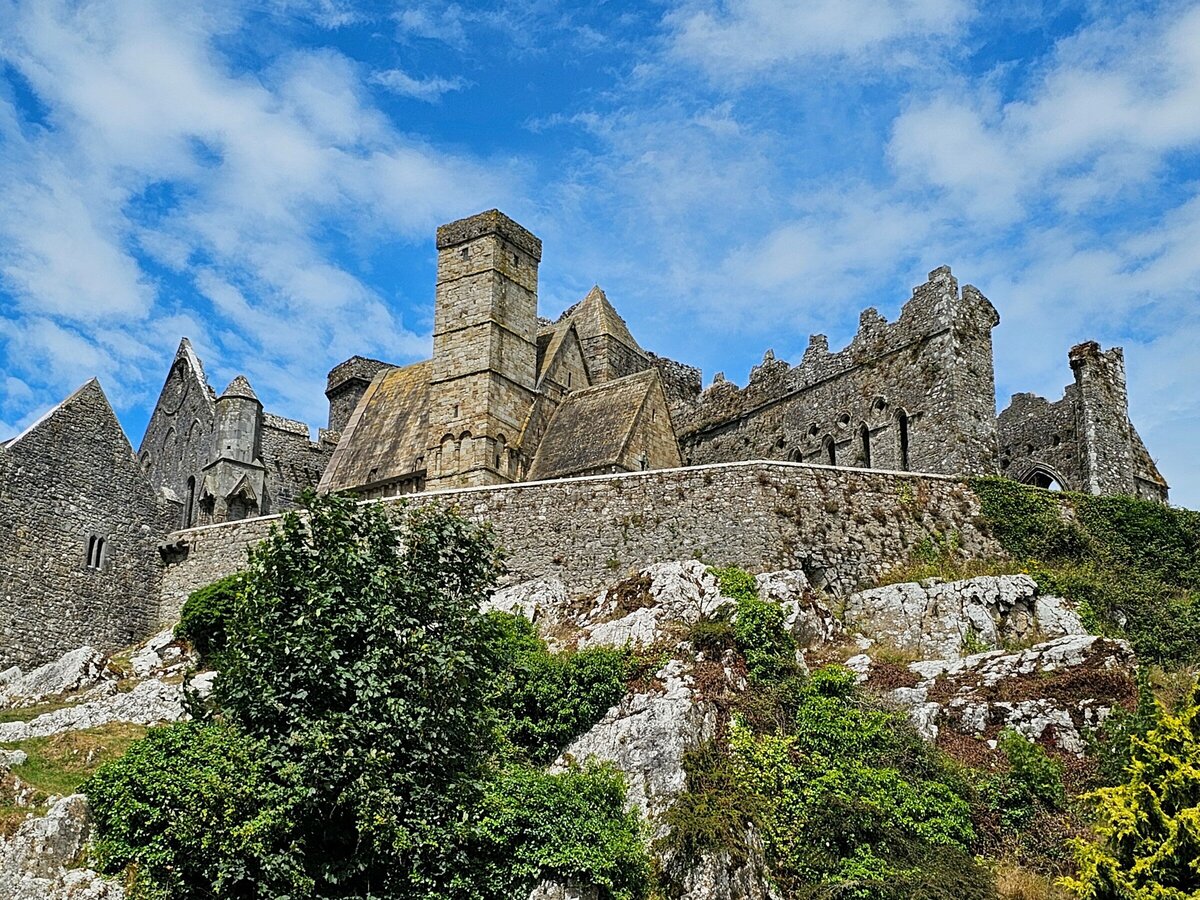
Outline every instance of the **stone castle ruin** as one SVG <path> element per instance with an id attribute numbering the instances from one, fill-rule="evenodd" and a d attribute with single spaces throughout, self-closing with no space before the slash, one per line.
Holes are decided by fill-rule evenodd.
<path id="1" fill-rule="evenodd" d="M 891 323 L 869 308 L 849 346 L 834 353 L 818 334 L 795 367 L 767 353 L 743 388 L 719 376 L 703 391 L 700 370 L 644 350 L 599 286 L 553 322 L 537 316 L 541 240 L 495 209 L 438 228 L 433 358 L 405 366 L 355 356 L 332 369 L 327 381 L 328 422 L 313 441 L 308 425 L 267 412 L 243 375 L 217 395 L 189 342 L 183 338 L 136 455 L 96 381 L 90 382 L 20 435 L 0 445 L 0 664 L 27 664 L 88 642 L 118 648 L 177 610 L 181 592 L 230 570 L 251 537 L 265 533 L 262 517 L 290 509 L 303 489 L 352 490 L 367 498 L 445 498 L 497 521 L 515 567 L 528 578 L 552 567 L 584 569 L 720 553 L 722 541 L 761 561 L 810 569 L 812 580 L 838 586 L 903 558 L 910 532 L 971 531 L 972 504 L 946 476 L 1001 474 L 1038 486 L 1166 500 L 1168 488 L 1128 417 L 1122 352 L 1085 342 L 1069 352 L 1074 382 L 1057 402 L 1022 393 L 997 417 L 991 334 L 1000 317 L 979 289 L 959 285 L 947 266 L 934 270 Z M 883 549 L 849 573 L 837 546 L 840 539 Z M 781 483 L 792 505 L 805 496 L 804 521 L 779 522 Z M 904 521 L 902 542 L 871 533 L 870 516 L 882 529 L 890 511 Z M 940 511 L 916 517 L 896 505 L 916 490 Z M 716 494 L 736 488 L 738 501 Z"/>

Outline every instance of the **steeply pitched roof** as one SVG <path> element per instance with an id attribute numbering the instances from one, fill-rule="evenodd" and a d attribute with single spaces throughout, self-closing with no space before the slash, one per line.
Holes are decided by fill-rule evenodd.
<path id="1" fill-rule="evenodd" d="M 581 301 L 564 312 L 555 323 L 556 327 L 571 323 L 575 323 L 581 342 L 598 336 L 607 335 L 639 353 L 645 353 L 630 332 L 626 323 L 609 301 L 602 289 L 598 285 L 593 287 Z"/>
<path id="2" fill-rule="evenodd" d="M 401 368 L 390 368 L 377 373 L 350 417 L 320 483 L 320 491 L 334 491 L 358 488 L 400 477 L 422 469 L 426 444 L 432 361 L 426 361 Z"/>
<path id="3" fill-rule="evenodd" d="M 230 398 L 236 398 L 249 399 L 259 401 L 247 378 L 243 375 L 238 374 L 230 383 L 221 395 L 221 399 Z"/>
<path id="4" fill-rule="evenodd" d="M 1135 474 L 1164 488 L 1169 487 L 1137 431 L 1131 424 L 1131 433 L 1135 470 Z"/>
<path id="5" fill-rule="evenodd" d="M 532 480 L 562 477 L 619 465 L 648 392 L 658 377 L 657 370 L 652 369 L 573 392 L 567 395 L 552 418 L 535 456 L 529 475 Z"/>

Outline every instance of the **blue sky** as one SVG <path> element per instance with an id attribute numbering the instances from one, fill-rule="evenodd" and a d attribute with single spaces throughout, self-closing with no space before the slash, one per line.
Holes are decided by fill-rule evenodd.
<path id="1" fill-rule="evenodd" d="M 92 375 L 98 375 L 136 446 L 180 336 L 191 337 L 217 389 L 243 371 L 271 411 L 324 425 L 324 373 L 354 353 L 405 363 L 429 354 L 434 274 L 433 234 L 437 224 L 497 205 L 543 238 L 541 312 L 554 316 L 599 282 L 646 347 L 742 381 L 766 349 L 797 362 L 812 332 L 826 332 L 835 350 L 851 338 L 861 309 L 872 305 L 891 318 L 928 271 L 944 263 L 991 298 L 1003 320 L 994 335 L 999 402 L 1024 389 L 1057 398 L 1070 379 L 1066 350 L 1085 338 L 1125 347 L 1133 418 L 1182 505 L 1200 507 L 1200 390 L 1200 4 L 977 2 L 970 0 L 672 0 L 575 4 L 525 0 L 494 4 L 353 3 L 328 0 L 187 4 L 133 0 L 0 2 L 0 437 L 17 431 Z"/>

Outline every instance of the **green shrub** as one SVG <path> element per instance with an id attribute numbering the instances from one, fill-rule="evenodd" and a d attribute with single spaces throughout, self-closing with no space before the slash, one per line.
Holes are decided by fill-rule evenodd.
<path id="1" fill-rule="evenodd" d="M 1088 796 L 1096 811 L 1096 843 L 1078 841 L 1074 844 L 1079 870 L 1078 876 L 1063 881 L 1084 900 L 1190 900 L 1200 894 L 1200 688 L 1196 689 L 1191 704 L 1178 715 L 1163 712 L 1159 723 L 1142 738 L 1133 737 L 1131 756 L 1124 783 L 1098 790 Z"/>
<path id="2" fill-rule="evenodd" d="M 983 788 L 988 800 L 999 817 L 1002 827 L 1011 831 L 1025 827 L 1040 813 L 1062 810 L 1067 800 L 1062 778 L 1062 764 L 1050 758 L 1043 748 L 1033 743 L 1017 731 L 1008 728 L 999 735 L 998 746 L 1005 756 L 1008 764 L 1008 770 L 993 779 Z"/>
<path id="3" fill-rule="evenodd" d="M 493 612 L 490 617 L 500 633 L 500 686 L 493 704 L 501 713 L 504 730 L 513 747 L 536 765 L 551 762 L 576 737 L 595 724 L 624 693 L 631 664 L 630 654 L 625 650 L 602 647 L 551 654 L 530 623 L 522 617 Z"/>
<path id="4" fill-rule="evenodd" d="M 734 612 L 734 605 L 725 605 L 714 616 L 701 616 L 689 629 L 688 639 L 695 650 L 717 655 L 737 647 L 737 639 L 731 619 Z"/>
<path id="5" fill-rule="evenodd" d="M 189 641 L 203 660 L 211 664 L 217 662 L 227 643 L 227 625 L 233 614 L 245 577 L 244 573 L 236 573 L 220 579 L 191 593 L 183 605 L 179 622 L 175 629 L 175 635 Z"/>
<path id="6" fill-rule="evenodd" d="M 786 629 L 783 609 L 778 604 L 759 599 L 756 579 L 752 575 L 735 567 L 709 569 L 717 578 L 722 595 L 736 601 L 736 618 L 733 625 L 733 635 L 736 646 L 745 657 L 749 676 L 754 681 L 767 681 L 785 678 L 796 671 L 796 643 Z"/>
<path id="7" fill-rule="evenodd" d="M 294 812 L 300 797 L 296 786 L 281 779 L 269 764 L 265 746 L 229 726 L 213 723 L 183 723 L 154 729 L 118 760 L 100 769 L 81 789 L 89 796 L 98 835 L 94 849 L 96 863 L 103 872 L 133 874 L 132 898 L 151 900 L 197 900 L 214 897 L 263 900 L 292 896 L 311 896 L 312 881 L 305 875 L 299 847 L 292 839 Z"/>
<path id="8" fill-rule="evenodd" d="M 805 681 L 794 677 L 773 685 L 752 685 L 747 704 L 757 715 L 735 717 L 727 747 L 710 743 L 686 757 L 687 789 L 668 814 L 674 848 L 693 858 L 711 848 L 743 853 L 747 827 L 753 825 L 762 836 L 773 876 L 787 897 L 870 898 L 941 897 L 965 900 L 995 896 L 988 875 L 972 862 L 968 850 L 974 838 L 965 782 L 939 752 L 922 741 L 903 714 L 878 707 L 856 684 L 854 674 L 840 667 L 825 667 Z M 771 717 L 758 715 L 763 693 L 772 695 L 764 703 L 777 714 L 790 710 L 790 719 L 774 728 Z"/>
<path id="9" fill-rule="evenodd" d="M 635 813 L 626 811 L 623 780 L 613 769 L 596 766 L 549 775 L 528 767 L 514 766 L 503 769 L 485 785 L 482 798 L 467 829 L 467 837 L 458 860 L 452 895 L 473 898 L 508 898 L 528 896 L 531 885 L 544 876 L 564 881 L 575 880 L 598 887 L 601 900 L 633 900 L 647 896 L 650 884 L 650 867 L 641 826 Z"/>
<path id="10" fill-rule="evenodd" d="M 1146 735 L 1161 723 L 1161 711 L 1151 685 L 1149 667 L 1142 666 L 1137 669 L 1138 699 L 1135 710 L 1130 712 L 1118 707 L 1113 708 L 1099 730 L 1089 733 L 1089 753 L 1097 762 L 1097 776 L 1102 786 L 1114 786 L 1122 783 L 1126 780 L 1132 756 L 1133 743 L 1135 739 L 1145 739 Z"/>

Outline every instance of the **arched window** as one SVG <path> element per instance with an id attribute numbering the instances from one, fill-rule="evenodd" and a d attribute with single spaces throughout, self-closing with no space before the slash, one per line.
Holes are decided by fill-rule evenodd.
<path id="1" fill-rule="evenodd" d="M 103 567 L 106 555 L 105 551 L 106 545 L 106 539 L 97 535 L 90 535 L 87 542 L 86 566 L 90 569 L 99 570 Z"/>
<path id="2" fill-rule="evenodd" d="M 789 454 L 789 460 L 793 462 L 802 462 L 802 451 L 798 448 L 793 448 Z"/>
<path id="3" fill-rule="evenodd" d="M 906 471 L 910 469 L 909 456 L 909 420 L 906 412 L 902 409 L 897 411 L 896 416 L 899 466 L 901 470 Z"/>
<path id="4" fill-rule="evenodd" d="M 832 436 L 826 435 L 823 442 L 823 454 L 826 461 L 829 465 L 837 465 L 836 452 L 836 446 Z"/>
<path id="5" fill-rule="evenodd" d="M 183 528 L 187 528 L 191 527 L 194 521 L 195 511 L 195 503 L 196 483 L 195 476 L 188 477 L 183 524 Z"/>
<path id="6" fill-rule="evenodd" d="M 861 454 L 864 467 L 870 468 L 872 464 L 871 455 L 871 442 L 870 431 L 867 425 L 863 423 L 860 428 Z"/>

